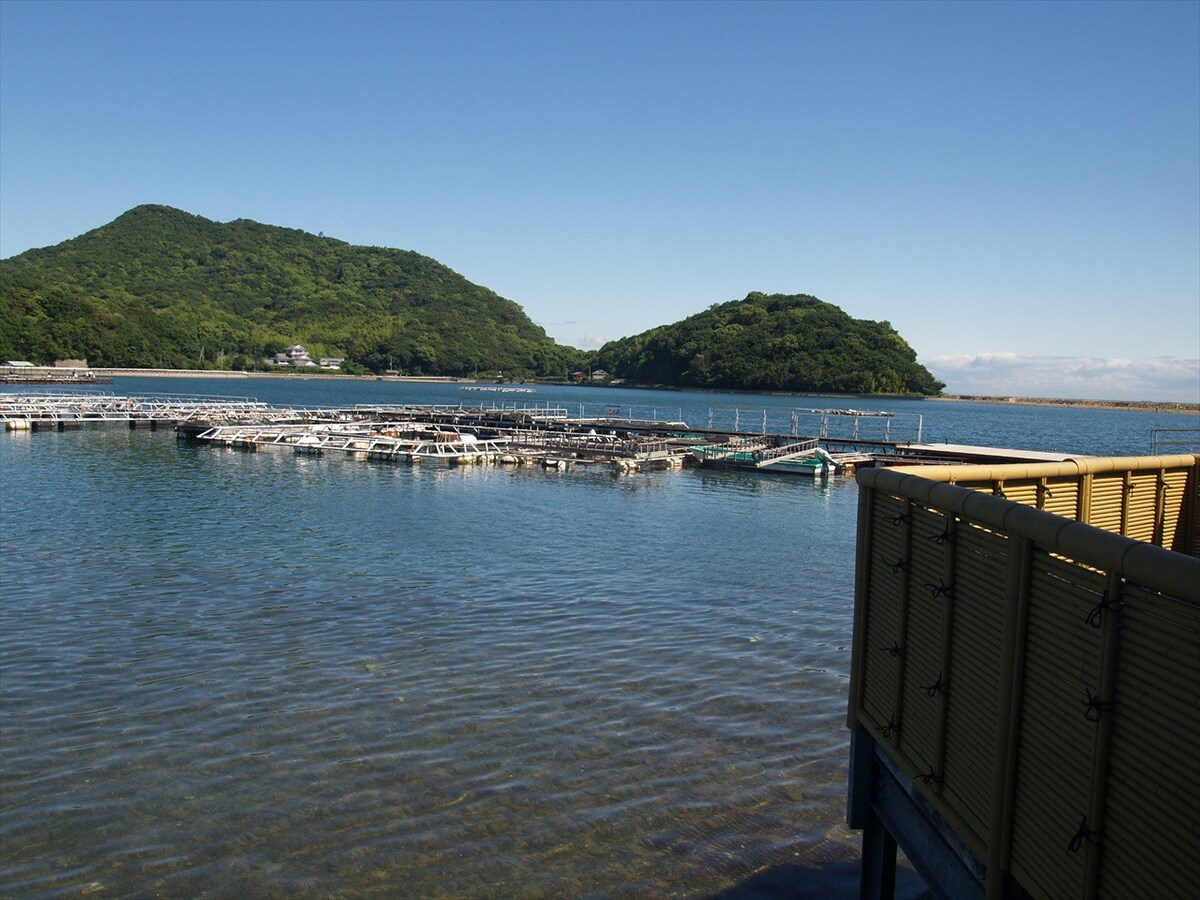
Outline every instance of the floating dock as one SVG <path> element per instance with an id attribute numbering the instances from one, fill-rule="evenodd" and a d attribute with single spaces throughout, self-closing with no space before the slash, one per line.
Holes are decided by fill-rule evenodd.
<path id="1" fill-rule="evenodd" d="M 173 427 L 181 439 L 240 449 L 291 447 L 295 452 L 313 455 L 332 453 L 393 462 L 441 461 L 451 464 L 540 464 L 548 468 L 607 465 L 622 473 L 647 468 L 678 469 L 689 465 L 795 476 L 821 477 L 880 465 L 1010 461 L 1035 462 L 1064 459 L 1065 455 L 921 442 L 921 416 L 837 409 L 709 409 L 704 428 L 684 422 L 681 410 L 605 404 L 593 407 L 540 402 L 427 405 L 360 405 L 333 408 L 275 407 L 250 398 L 166 395 L 128 396 L 100 393 L 46 393 L 0 394 L 0 423 L 8 431 L 66 430 L 93 424 L 125 423 L 130 427 Z"/>
<path id="2" fill-rule="evenodd" d="M 220 424 L 203 427 L 193 424 L 180 429 L 180 435 L 204 443 L 234 448 L 291 447 L 295 452 L 310 455 L 343 454 L 384 461 L 413 463 L 440 461 L 455 465 L 488 464 L 521 465 L 540 464 L 549 468 L 566 468 L 574 465 L 609 464 L 623 471 L 643 468 L 682 468 L 690 443 L 663 439 L 655 436 L 631 436 L 590 429 L 586 433 L 508 425 L 467 426 L 436 421 L 360 420 L 346 422 L 305 424 L 283 423 Z"/>
<path id="3" fill-rule="evenodd" d="M 0 384 L 25 384 L 73 386 L 103 384 L 111 384 L 113 380 L 111 377 L 103 377 L 92 375 L 79 376 L 71 375 L 32 374 L 28 375 L 18 374 L 2 374 L 0 378 Z"/>
<path id="4" fill-rule="evenodd" d="M 46 393 L 28 394 L 0 394 L 0 420 L 12 428 L 13 423 L 25 423 L 29 430 L 58 429 L 92 423 L 117 423 L 171 425 L 199 417 L 218 416 L 228 419 L 244 419 L 285 415 L 296 415 L 295 411 L 276 410 L 266 404 L 247 398 L 160 395 L 128 396 L 100 393 Z"/>
<path id="5" fill-rule="evenodd" d="M 950 462 L 957 462 L 969 459 L 974 462 L 1006 463 L 1021 462 L 1060 462 L 1073 458 L 1079 458 L 1079 454 L 1067 454 L 944 443 L 932 443 L 926 444 L 914 443 L 905 446 L 904 453 L 924 457 L 927 461 Z"/>
<path id="6" fill-rule="evenodd" d="M 461 391 L 474 392 L 511 393 L 531 394 L 535 393 L 535 389 L 523 387 L 491 386 L 465 386 L 460 388 Z"/>

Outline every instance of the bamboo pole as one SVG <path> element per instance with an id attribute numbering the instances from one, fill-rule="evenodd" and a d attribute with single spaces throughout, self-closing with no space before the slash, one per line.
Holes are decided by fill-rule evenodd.
<path id="1" fill-rule="evenodd" d="M 991 900 L 1001 900 L 1004 893 L 1004 878 L 1010 855 L 1016 772 L 1016 752 L 1018 743 L 1024 670 L 1024 646 L 1028 615 L 1030 576 L 1032 561 L 1032 540 L 1012 535 L 1009 539 L 1006 591 L 1007 600 L 997 704 L 997 737 L 994 755 L 993 784 L 986 864 L 986 896 Z"/>

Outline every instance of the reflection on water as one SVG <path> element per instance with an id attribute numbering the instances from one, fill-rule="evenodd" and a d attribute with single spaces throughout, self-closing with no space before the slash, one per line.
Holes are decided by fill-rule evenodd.
<path id="1" fill-rule="evenodd" d="M 852 597 L 853 484 L 715 473 L 617 475 L 524 469 L 415 467 L 176 444 L 171 434 L 96 429 L 0 440 L 4 503 L 0 661 L 3 889 L 7 894 L 385 896 L 704 895 L 800 871 L 833 895 L 852 892 L 857 841 L 843 827 L 847 732 L 843 725 Z"/>

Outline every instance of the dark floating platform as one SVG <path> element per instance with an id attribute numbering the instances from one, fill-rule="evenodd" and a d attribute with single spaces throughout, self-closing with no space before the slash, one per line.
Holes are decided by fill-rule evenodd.
<path id="1" fill-rule="evenodd" d="M 112 384 L 113 380 L 111 377 L 96 376 L 67 376 L 6 374 L 0 376 L 0 384 L 34 384 L 68 386 L 81 385 Z"/>

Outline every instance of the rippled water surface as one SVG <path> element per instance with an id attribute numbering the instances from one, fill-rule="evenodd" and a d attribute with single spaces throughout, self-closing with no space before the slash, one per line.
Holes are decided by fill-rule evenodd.
<path id="1" fill-rule="evenodd" d="M 702 473 L 543 472 L 539 469 L 408 467 L 278 451 L 250 453 L 177 443 L 171 433 L 101 429 L 0 435 L 0 587 L 0 890 L 6 896 L 702 896 L 746 888 L 763 872 L 781 874 L 810 896 L 850 895 L 856 878 L 857 838 L 843 827 L 848 733 L 843 723 L 849 661 L 856 489 L 852 481 Z M 992 425 L 958 405 L 940 405 L 925 426 L 959 433 L 930 437 L 1051 448 L 1047 434 L 1096 434 L 1084 452 L 1113 452 L 1106 443 L 1143 441 L 1157 419 L 1038 410 L 1043 425 L 1032 435 L 1018 410 L 992 409 Z M 457 402 L 450 386 L 163 382 L 127 379 L 116 390 L 252 394 L 273 402 Z M 693 419 L 712 397 L 683 397 Z M 739 398 L 737 403 L 796 403 L 795 398 Z"/>

